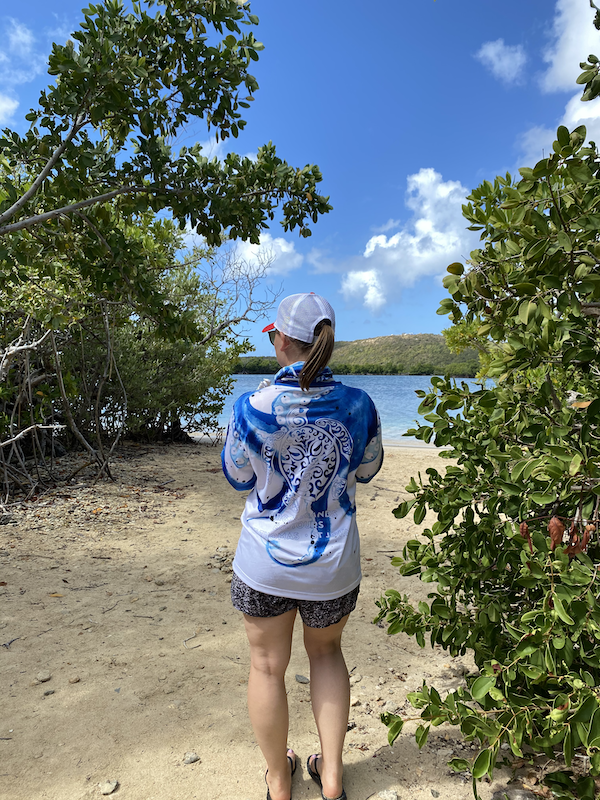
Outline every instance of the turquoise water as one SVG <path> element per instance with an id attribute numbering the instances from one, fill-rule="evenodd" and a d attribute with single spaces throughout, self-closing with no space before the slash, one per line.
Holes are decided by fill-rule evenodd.
<path id="1" fill-rule="evenodd" d="M 425 422 L 422 416 L 418 415 L 417 410 L 421 400 L 415 394 L 416 389 L 429 390 L 431 376 L 418 376 L 396 375 L 389 376 L 345 375 L 338 378 L 347 385 L 362 389 L 368 393 L 375 403 L 381 418 L 384 441 L 410 443 L 411 439 L 402 436 L 407 430 Z M 273 378 L 268 375 L 244 375 L 234 375 L 235 382 L 234 393 L 228 397 L 219 422 L 222 427 L 227 425 L 235 400 L 244 393 L 255 389 L 263 378 Z M 464 380 L 471 386 L 477 386 L 473 380 L 460 379 L 458 383 Z"/>

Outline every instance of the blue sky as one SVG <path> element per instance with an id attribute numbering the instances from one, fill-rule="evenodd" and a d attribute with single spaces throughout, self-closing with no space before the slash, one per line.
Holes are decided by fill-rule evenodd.
<path id="1" fill-rule="evenodd" d="M 302 239 L 276 225 L 262 237 L 261 246 L 272 262 L 263 283 L 287 293 L 314 291 L 325 295 L 337 310 L 337 338 L 345 340 L 404 333 L 439 332 L 449 321 L 435 312 L 445 293 L 440 282 L 449 263 L 468 258 L 477 241 L 460 214 L 464 197 L 484 179 L 533 164 L 549 151 L 557 126 L 586 124 L 590 138 L 600 142 L 600 103 L 580 103 L 581 92 L 575 84 L 580 62 L 591 52 L 600 55 L 600 34 L 594 29 L 588 0 L 505 0 L 502 4 L 482 0 L 380 0 L 370 3 L 356 0 L 253 0 L 251 10 L 261 18 L 254 35 L 266 46 L 253 70 L 261 87 L 247 116 L 248 126 L 238 140 L 214 145 L 201 122 L 189 129 L 181 144 L 202 140 L 212 153 L 222 157 L 230 148 L 247 155 L 271 139 L 281 157 L 297 167 L 316 162 L 323 172 L 322 193 L 329 195 L 334 209 L 314 226 L 312 238 Z M 0 125 L 25 131 L 24 116 L 48 82 L 45 63 L 52 41 L 64 42 L 81 21 L 81 2 L 27 0 L 0 14 Z M 246 328 L 260 355 L 271 352 L 264 335 Z M 241 243 L 237 256 L 251 262 L 256 258 L 256 247 Z"/>

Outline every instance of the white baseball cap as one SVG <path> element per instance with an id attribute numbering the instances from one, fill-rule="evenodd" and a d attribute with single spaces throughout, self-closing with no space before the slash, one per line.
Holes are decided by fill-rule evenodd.
<path id="1" fill-rule="evenodd" d="M 277 330 L 290 337 L 309 344 L 313 342 L 315 337 L 315 327 L 323 320 L 329 320 L 333 331 L 335 334 L 335 314 L 333 309 L 326 299 L 312 292 L 291 295 L 282 300 L 278 309 L 276 321 L 263 328 L 263 332 L 268 332 L 272 330 Z"/>

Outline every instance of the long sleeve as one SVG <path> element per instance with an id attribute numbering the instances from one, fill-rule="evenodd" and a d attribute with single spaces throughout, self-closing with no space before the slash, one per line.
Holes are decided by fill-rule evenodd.
<path id="1" fill-rule="evenodd" d="M 375 431 L 368 444 L 364 452 L 363 458 L 356 472 L 356 480 L 361 483 L 368 483 L 378 473 L 382 465 L 384 453 L 382 442 L 381 425 L 378 413 L 373 405 L 373 410 L 375 421 Z"/>
<path id="2" fill-rule="evenodd" d="M 223 472 L 229 483 L 238 491 L 245 491 L 251 489 L 257 480 L 249 456 L 247 447 L 240 434 L 236 421 L 236 411 L 241 398 L 234 407 L 228 427 L 225 444 L 221 456 Z"/>

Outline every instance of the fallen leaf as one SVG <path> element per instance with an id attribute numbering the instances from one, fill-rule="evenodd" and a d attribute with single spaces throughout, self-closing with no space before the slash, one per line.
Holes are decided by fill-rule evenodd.
<path id="1" fill-rule="evenodd" d="M 64 595 L 59 593 L 50 593 L 49 596 L 52 597 L 59 598 L 64 597 Z"/>

